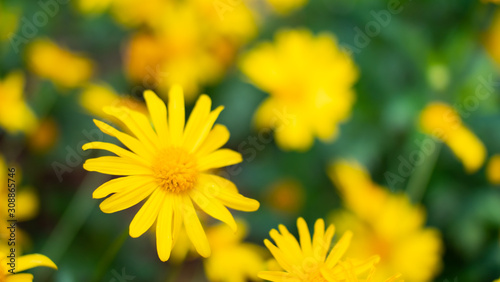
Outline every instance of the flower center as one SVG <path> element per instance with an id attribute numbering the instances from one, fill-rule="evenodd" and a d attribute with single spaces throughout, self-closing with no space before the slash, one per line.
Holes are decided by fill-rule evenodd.
<path id="1" fill-rule="evenodd" d="M 159 152 L 154 161 L 152 168 L 158 184 L 161 188 L 173 193 L 182 193 L 191 190 L 194 186 L 197 179 L 198 173 L 196 161 L 192 155 L 191 155 L 182 148 L 170 147 Z"/>

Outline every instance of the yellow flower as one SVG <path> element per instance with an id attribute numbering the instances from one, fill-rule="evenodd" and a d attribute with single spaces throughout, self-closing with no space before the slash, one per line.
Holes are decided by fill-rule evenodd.
<path id="1" fill-rule="evenodd" d="M 11 274 L 9 271 L 9 262 L 8 253 L 0 252 L 2 258 L 0 261 L 1 264 L 0 269 L 0 281 L 11 282 L 31 282 L 34 278 L 32 274 L 24 273 L 18 273 L 26 270 L 37 267 L 49 267 L 57 270 L 57 266 L 47 257 L 43 255 L 39 254 L 32 254 L 21 256 L 16 258 L 15 265 L 15 274 Z"/>
<path id="2" fill-rule="evenodd" d="M 149 24 L 153 26 L 154 32 L 134 34 L 129 41 L 125 59 L 124 58 L 127 75 L 131 80 L 147 87 L 158 89 L 160 95 L 166 95 L 172 85 L 179 84 L 184 88 L 187 102 L 194 101 L 201 87 L 215 82 L 222 78 L 225 72 L 232 62 L 238 49 L 256 34 L 256 25 L 254 17 L 250 10 L 243 3 L 220 16 L 216 7 L 216 2 L 203 0 L 193 0 L 191 1 L 171 1 L 162 6 L 155 9 L 161 13 L 156 22 Z M 143 8 L 127 9 L 129 13 L 135 13 Z M 135 1 L 135 5 L 144 6 L 143 1 Z M 152 18 L 148 13 L 147 18 Z"/>
<path id="3" fill-rule="evenodd" d="M 374 269 L 374 265 L 378 260 L 377 255 L 365 261 L 354 260 L 350 259 L 342 260 L 343 255 L 349 247 L 353 235 L 349 230 L 343 235 L 330 251 L 330 245 L 336 230 L 332 224 L 325 230 L 325 222 L 321 219 L 317 220 L 314 227 L 314 233 L 311 240 L 310 232 L 304 219 L 298 217 L 297 224 L 300 244 L 297 240 L 283 225 L 279 225 L 279 233 L 276 229 L 271 230 L 270 235 L 278 246 L 276 246 L 266 239 L 265 244 L 284 271 L 264 271 L 259 273 L 260 278 L 271 281 L 290 281 L 297 282 L 306 281 L 310 282 L 323 281 L 359 281 L 360 276 L 366 276 L 368 281 Z"/>
<path id="4" fill-rule="evenodd" d="M 246 224 L 242 221 L 237 220 L 238 230 L 236 234 L 226 226 L 222 225 L 214 226 L 207 230 L 207 236 L 210 243 L 213 248 L 213 254 L 208 259 L 204 260 L 205 271 L 209 281 L 219 281 L 232 282 L 247 281 L 247 279 L 254 281 L 259 281 L 257 274 L 260 270 L 264 268 L 265 263 L 264 258 L 265 250 L 261 247 L 254 244 L 242 242 L 247 233 L 247 229 Z"/>
<path id="5" fill-rule="evenodd" d="M 500 11 L 495 13 L 492 23 L 490 27 L 487 32 L 484 39 L 484 44 L 487 51 L 497 64 L 500 64 Z M 496 3 L 500 3 L 500 1 L 496 1 Z"/>
<path id="6" fill-rule="evenodd" d="M 29 133 L 33 132 L 37 125 L 37 120 L 33 112 L 29 107 L 24 100 L 24 87 L 25 81 L 24 74 L 18 70 L 7 75 L 0 83 L 0 100 L 2 101 L 0 104 L 0 127 L 2 127 L 8 132 L 12 134 L 19 132 Z"/>
<path id="7" fill-rule="evenodd" d="M 352 230 L 355 235 L 347 255 L 359 258 L 366 258 L 376 254 L 380 256 L 380 262 L 377 266 L 377 272 L 374 277 L 374 281 L 383 281 L 388 276 L 396 272 L 401 274 L 405 281 L 429 281 L 439 273 L 442 249 L 442 244 L 439 231 L 432 228 L 425 228 L 425 213 L 423 208 L 412 205 L 406 195 L 389 193 L 386 189 L 374 183 L 365 169 L 358 164 L 345 161 L 340 161 L 335 163 L 329 168 L 329 174 L 340 192 L 347 209 L 332 213 L 331 221 L 335 223 L 339 230 Z"/>
<path id="8" fill-rule="evenodd" d="M 60 47 L 53 42 L 47 39 L 38 39 L 28 46 L 27 60 L 29 67 L 34 73 L 43 78 L 48 79 L 57 85 L 66 88 L 72 88 L 80 86 L 87 81 L 92 76 L 93 70 L 93 63 L 87 58 L 81 55 L 69 51 Z"/>
<path id="9" fill-rule="evenodd" d="M 168 115 L 167 119 L 167 106 L 151 91 L 146 91 L 144 95 L 151 118 L 153 129 L 147 116 L 125 107 L 111 107 L 106 110 L 126 125 L 133 135 L 126 134 L 100 121 L 93 121 L 103 132 L 120 140 L 129 150 L 124 149 L 113 144 L 100 142 L 92 142 L 84 145 L 82 149 L 104 149 L 118 156 L 106 156 L 87 160 L 83 165 L 86 170 L 121 176 L 105 183 L 96 189 L 93 194 L 93 198 L 102 198 L 112 194 L 99 205 L 104 213 L 112 213 L 126 209 L 149 197 L 130 224 L 130 236 L 136 238 L 146 232 L 156 220 L 157 251 L 161 261 L 169 260 L 172 247 L 183 222 L 187 234 L 199 254 L 206 258 L 212 253 L 205 233 L 194 208 L 193 202 L 202 210 L 211 216 L 224 222 L 236 229 L 236 222 L 226 207 L 243 211 L 254 211 L 258 209 L 259 203 L 238 193 L 236 186 L 230 181 L 211 173 L 212 170 L 239 163 L 242 159 L 240 153 L 227 149 L 219 149 L 229 140 L 229 133 L 225 126 L 217 125 L 212 128 L 223 107 L 210 112 L 211 100 L 207 95 L 202 95 L 198 100 L 186 125 L 183 93 L 179 86 L 174 86 L 169 93 Z"/>
<path id="10" fill-rule="evenodd" d="M 308 0 L 267 0 L 267 2 L 273 9 L 275 11 L 280 14 L 286 15 L 302 7 L 306 4 L 307 4 Z"/>
<path id="11" fill-rule="evenodd" d="M 57 140 L 59 135 L 59 131 L 58 126 L 56 122 L 53 118 L 47 118 L 40 120 L 38 125 L 34 131 L 29 137 L 29 144 L 31 149 L 37 152 L 45 152 L 51 149 L 55 144 Z"/>
<path id="12" fill-rule="evenodd" d="M 143 104 L 129 96 L 121 96 L 107 84 L 89 84 L 84 87 L 79 99 L 80 105 L 91 114 L 102 119 L 109 119 L 109 116 L 103 109 L 108 106 L 117 107 L 126 107 L 132 110 L 145 114 L 147 114 L 147 109 L 144 104 Z M 119 122 L 119 120 L 115 118 L 110 118 L 114 122 Z"/>
<path id="13" fill-rule="evenodd" d="M 334 38 L 326 33 L 315 37 L 307 30 L 290 30 L 279 32 L 275 39 L 275 43 L 263 43 L 244 56 L 241 63 L 242 70 L 256 86 L 269 93 L 270 97 L 263 102 L 255 114 L 256 122 L 259 127 L 267 127 L 274 128 L 278 145 L 284 149 L 291 150 L 306 150 L 312 146 L 315 136 L 324 141 L 330 141 L 336 137 L 339 123 L 348 118 L 356 96 L 351 88 L 359 75 L 352 60 L 346 53 L 340 50 Z"/>
<path id="14" fill-rule="evenodd" d="M 446 104 L 438 102 L 434 102 L 426 106 L 421 113 L 420 118 L 420 127 L 423 132 L 439 139 L 449 146 L 457 158 L 461 160 L 467 172 L 472 173 L 478 170 L 482 165 L 486 157 L 486 149 L 482 143 L 462 122 L 458 113 L 453 108 Z"/>
<path id="15" fill-rule="evenodd" d="M 488 163 L 486 172 L 489 182 L 495 185 L 499 185 L 500 183 L 500 154 L 499 156 L 498 154 L 491 157 Z"/>

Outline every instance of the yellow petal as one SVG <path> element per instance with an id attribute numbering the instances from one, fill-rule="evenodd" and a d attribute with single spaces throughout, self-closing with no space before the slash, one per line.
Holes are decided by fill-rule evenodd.
<path id="1" fill-rule="evenodd" d="M 139 186 L 135 184 L 127 187 L 122 191 L 111 196 L 103 201 L 100 205 L 101 210 L 105 213 L 111 213 L 123 210 L 135 205 L 144 199 L 152 193 L 158 186 L 155 182 L 145 178 L 144 184 Z"/>
<path id="2" fill-rule="evenodd" d="M 274 271 L 262 271 L 258 273 L 258 277 L 264 280 L 271 281 L 280 282 L 284 281 L 291 282 L 301 282 L 300 278 L 294 277 L 290 274 L 286 272 Z"/>
<path id="3" fill-rule="evenodd" d="M 192 203 L 191 199 L 188 197 L 182 197 L 183 213 L 183 220 L 187 235 L 197 251 L 201 256 L 206 258 L 210 256 L 211 252 L 208 240 L 198 217 Z"/>
<path id="4" fill-rule="evenodd" d="M 94 171 L 106 174 L 122 176 L 129 175 L 151 175 L 153 174 L 152 170 L 148 167 L 144 166 L 133 160 L 126 158 L 111 156 L 105 156 L 92 159 L 88 159 L 83 165 L 84 169 L 88 171 Z"/>
<path id="5" fill-rule="evenodd" d="M 200 158 L 198 165 L 198 169 L 201 171 L 233 165 L 242 162 L 242 157 L 240 153 L 229 149 L 221 149 L 212 153 Z"/>
<path id="6" fill-rule="evenodd" d="M 144 96 L 154 127 L 159 139 L 160 144 L 162 144 L 164 148 L 170 143 L 170 137 L 168 132 L 167 117 L 167 110 L 164 102 L 151 90 L 144 91 Z"/>
<path id="7" fill-rule="evenodd" d="M 94 119 L 94 122 L 99 129 L 104 133 L 116 138 L 123 144 L 132 151 L 141 156 L 149 160 L 153 159 L 154 155 L 151 150 L 147 150 L 142 143 L 141 143 L 135 138 L 129 135 L 119 131 L 113 127 L 103 122 Z"/>
<path id="8" fill-rule="evenodd" d="M 173 230 L 172 226 L 173 224 L 172 219 L 174 210 L 173 209 L 173 203 L 172 198 L 167 195 L 161 208 L 159 212 L 157 221 L 156 238 L 157 250 L 160 260 L 166 261 L 170 258 L 170 254 L 172 249 L 173 241 Z"/>
<path id="9" fill-rule="evenodd" d="M 136 238 L 140 236 L 146 232 L 153 224 L 157 218 L 159 212 L 164 202 L 165 193 L 160 189 L 156 189 L 134 217 L 129 227 L 129 233 L 132 238 Z"/>
<path id="10" fill-rule="evenodd" d="M 210 132 L 214 124 L 224 107 L 220 106 L 210 113 L 204 123 L 200 127 L 193 138 L 194 142 L 192 146 L 189 151 L 192 152 L 196 151 L 199 147 L 203 143 Z"/>
<path id="11" fill-rule="evenodd" d="M 30 254 L 28 255 L 20 256 L 17 260 L 16 272 L 20 272 L 29 269 L 36 267 L 49 267 L 57 270 L 57 266 L 47 257 L 43 255 L 39 254 Z"/>
<path id="12" fill-rule="evenodd" d="M 285 270 L 290 273 L 294 272 L 294 268 L 290 262 L 289 263 L 289 258 L 284 255 L 282 251 L 273 244 L 267 239 L 265 239 L 264 242 L 265 245 L 269 250 L 280 266 Z"/>
<path id="13" fill-rule="evenodd" d="M 204 193 L 199 190 L 195 188 L 191 191 L 190 196 L 191 198 L 197 205 L 200 208 L 206 213 L 211 216 L 227 224 L 231 227 L 234 232 L 236 232 L 237 228 L 236 222 L 231 214 L 223 204 L 222 204 L 216 199 L 212 197 L 207 197 Z"/>
<path id="14" fill-rule="evenodd" d="M 304 219 L 300 216 L 297 220 L 297 226 L 299 233 L 300 243 L 304 256 L 308 257 L 312 255 L 312 249 L 311 238 L 308 226 Z"/>
<path id="15" fill-rule="evenodd" d="M 104 110 L 106 113 L 111 115 L 123 122 L 123 123 L 135 136 L 146 148 L 157 148 L 158 140 L 157 136 L 153 130 L 151 126 L 149 121 L 145 115 L 141 113 L 133 111 L 125 107 L 105 107 Z"/>
<path id="16" fill-rule="evenodd" d="M 326 266 L 329 268 L 333 268 L 339 261 L 345 253 L 347 250 L 349 246 L 353 235 L 351 231 L 347 231 L 335 245 L 328 256 L 326 262 Z"/>
<path id="17" fill-rule="evenodd" d="M 227 182 L 220 181 L 221 178 L 214 177 L 213 175 L 201 174 L 199 177 L 200 189 L 207 195 L 211 195 L 215 197 L 221 201 L 221 203 L 228 207 L 236 210 L 245 211 L 254 211 L 258 209 L 260 205 L 258 201 L 245 197 L 233 190 L 229 190 L 224 186 Z"/>
<path id="18" fill-rule="evenodd" d="M 211 108 L 211 99 L 206 95 L 201 95 L 198 99 L 191 113 L 185 129 L 182 142 L 184 147 L 190 152 L 197 140 L 196 139 L 204 124 L 205 124 Z"/>
<path id="19" fill-rule="evenodd" d="M 204 156 L 220 148 L 225 144 L 226 144 L 229 139 L 230 135 L 229 130 L 224 126 L 217 123 L 210 132 L 203 143 L 198 148 L 196 152 L 197 156 Z"/>
<path id="20" fill-rule="evenodd" d="M 182 89 L 179 85 L 174 85 L 171 89 L 169 93 L 168 110 L 169 114 L 168 121 L 170 131 L 171 141 L 174 146 L 180 146 L 182 141 L 182 137 L 185 123 L 185 114 L 184 95 Z"/>
<path id="21" fill-rule="evenodd" d="M 24 273 L 20 273 L 22 274 L 8 275 L 6 276 L 5 281 L 6 282 L 29 282 L 33 281 L 34 278 L 32 274 Z"/>
<path id="22" fill-rule="evenodd" d="M 135 160 L 145 165 L 149 164 L 144 159 L 132 152 L 111 143 L 101 142 L 91 142 L 84 144 L 82 147 L 83 150 L 96 149 L 105 150 L 115 154 L 118 156 Z"/>
<path id="23" fill-rule="evenodd" d="M 144 176 L 128 176 L 116 178 L 106 182 L 97 188 L 93 193 L 93 198 L 97 199 L 105 197 L 112 193 L 116 193 L 124 190 L 126 187 L 134 185 L 138 187 L 138 186 L 143 185 L 144 181 Z"/>

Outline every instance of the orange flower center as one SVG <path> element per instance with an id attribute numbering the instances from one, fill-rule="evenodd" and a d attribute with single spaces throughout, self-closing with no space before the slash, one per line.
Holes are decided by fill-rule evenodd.
<path id="1" fill-rule="evenodd" d="M 189 191 L 195 186 L 198 174 L 197 164 L 194 157 L 183 149 L 182 148 L 170 147 L 159 152 L 154 161 L 152 168 L 159 186 L 169 192 L 178 193 Z"/>

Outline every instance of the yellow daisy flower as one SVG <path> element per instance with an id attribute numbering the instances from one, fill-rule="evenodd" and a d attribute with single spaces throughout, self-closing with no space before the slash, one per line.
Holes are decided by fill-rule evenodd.
<path id="1" fill-rule="evenodd" d="M 470 129 L 463 125 L 459 114 L 450 106 L 444 103 L 438 102 L 434 102 L 426 106 L 421 113 L 420 118 L 420 127 L 423 132 L 439 139 L 445 143 L 462 162 L 467 172 L 472 173 L 478 170 L 482 165 L 486 158 L 486 149 L 482 142 L 478 139 Z"/>
<path id="2" fill-rule="evenodd" d="M 0 104 L 0 127 L 4 128 L 6 131 L 12 134 L 19 132 L 31 133 L 36 129 L 37 123 L 37 119 L 33 112 L 24 100 L 24 90 L 25 78 L 23 73 L 19 71 L 9 73 L 3 80 L 0 80 L 0 100 L 2 101 Z"/>
<path id="3" fill-rule="evenodd" d="M 26 270 L 37 267 L 49 267 L 57 270 L 57 266 L 47 257 L 43 255 L 39 254 L 32 254 L 21 256 L 16 258 L 15 267 L 15 274 L 11 274 L 9 271 L 9 265 L 10 261 L 6 253 L 0 253 L 1 257 L 3 258 L 0 262 L 0 281 L 9 282 L 31 282 L 34 278 L 32 274 L 24 273 L 18 273 Z"/>
<path id="4" fill-rule="evenodd" d="M 37 39 L 28 46 L 27 60 L 30 70 L 40 77 L 51 80 L 55 84 L 61 87 L 68 88 L 73 88 L 83 85 L 92 76 L 93 70 L 93 64 L 91 60 L 84 56 L 62 48 L 48 39 Z M 60 70 L 64 67 L 64 71 Z"/>
<path id="5" fill-rule="evenodd" d="M 373 277 L 374 281 L 384 281 L 386 277 L 396 272 L 401 274 L 405 281 L 429 281 L 438 274 L 441 267 L 442 243 L 440 233 L 437 229 L 425 227 L 426 218 L 424 209 L 411 203 L 407 196 L 403 194 L 392 194 L 382 187 L 373 182 L 368 173 L 360 164 L 343 161 L 338 161 L 329 168 L 329 175 L 339 190 L 347 209 L 333 212 L 330 221 L 335 223 L 338 230 L 352 230 L 355 235 L 347 254 L 357 258 L 367 258 L 375 254 L 380 256 L 380 262 L 377 266 L 377 271 Z"/>
<path id="6" fill-rule="evenodd" d="M 280 147 L 287 150 L 307 150 L 312 146 L 315 136 L 324 141 L 331 141 L 336 137 L 339 123 L 348 119 L 355 97 L 352 87 L 358 77 L 358 72 L 352 60 L 347 53 L 341 50 L 333 36 L 327 33 L 314 37 L 309 30 L 283 30 L 277 34 L 274 43 L 264 43 L 258 46 L 243 57 L 241 64 L 242 72 L 257 86 L 270 95 L 261 105 L 254 116 L 258 127 L 274 128 L 276 140 Z"/>
<path id="7" fill-rule="evenodd" d="M 297 224 L 300 244 L 297 240 L 283 225 L 279 225 L 279 233 L 276 229 L 271 230 L 270 235 L 276 243 L 276 246 L 266 239 L 265 244 L 284 271 L 264 271 L 259 273 L 260 278 L 271 281 L 309 282 L 324 281 L 360 281 L 362 275 L 368 282 L 374 270 L 374 264 L 380 259 L 376 256 L 364 261 L 359 261 L 350 259 L 342 260 L 343 255 L 349 247 L 353 235 L 349 230 L 343 235 L 330 251 L 330 245 L 334 235 L 335 229 L 333 225 L 329 225 L 325 232 L 325 222 L 321 219 L 317 220 L 314 227 L 314 233 L 311 240 L 310 232 L 304 219 L 298 217 Z"/>
<path id="8" fill-rule="evenodd" d="M 213 255 L 204 260 L 205 271 L 209 281 L 236 282 L 247 281 L 247 279 L 254 281 L 260 281 L 256 274 L 265 266 L 264 257 L 266 253 L 265 249 L 260 246 L 242 241 L 247 234 L 247 225 L 242 220 L 237 220 L 238 230 L 236 234 L 225 225 L 220 225 L 214 226 L 207 230 L 207 234 L 209 241 L 213 247 Z"/>
<path id="9" fill-rule="evenodd" d="M 211 99 L 206 95 L 201 95 L 197 102 L 186 125 L 183 92 L 181 86 L 174 86 L 169 93 L 168 111 L 162 100 L 151 91 L 145 91 L 144 95 L 151 118 L 153 129 L 147 116 L 124 107 L 111 107 L 106 109 L 110 114 L 119 119 L 126 125 L 133 135 L 126 134 L 100 121 L 94 120 L 95 124 L 105 133 L 120 140 L 129 150 L 124 149 L 113 144 L 100 142 L 92 142 L 84 145 L 82 149 L 104 149 L 118 156 L 106 156 L 87 160 L 84 165 L 85 170 L 121 176 L 105 183 L 96 189 L 93 194 L 93 198 L 101 198 L 113 194 L 101 203 L 100 208 L 104 213 L 113 213 L 130 207 L 149 197 L 130 224 L 130 236 L 135 238 L 140 236 L 148 230 L 156 220 L 157 252 L 162 261 L 168 260 L 174 243 L 182 223 L 189 238 L 201 256 L 208 257 L 211 252 L 207 238 L 194 207 L 193 202 L 202 210 L 211 216 L 226 223 L 236 230 L 237 226 L 231 214 L 226 207 L 243 211 L 256 211 L 260 204 L 255 200 L 247 198 L 238 193 L 236 186 L 230 181 L 212 173 L 212 170 L 241 162 L 242 158 L 240 153 L 227 149 L 219 149 L 229 140 L 229 133 L 225 126 L 214 124 L 223 107 L 210 111 Z"/>

